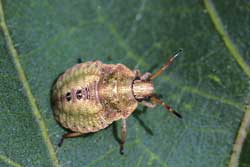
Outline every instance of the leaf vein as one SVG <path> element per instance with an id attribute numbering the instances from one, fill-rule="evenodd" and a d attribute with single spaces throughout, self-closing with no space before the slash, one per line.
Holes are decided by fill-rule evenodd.
<path id="1" fill-rule="evenodd" d="M 164 167 L 168 167 L 167 163 L 162 160 L 159 156 L 148 148 L 140 141 L 139 144 L 143 150 L 147 153 L 154 159 L 155 159 L 161 163 Z"/>
<path id="2" fill-rule="evenodd" d="M 49 137 L 48 133 L 47 128 L 39 110 L 34 97 L 31 91 L 30 85 L 29 84 L 25 75 L 25 73 L 18 57 L 18 54 L 16 49 L 15 48 L 12 40 L 5 20 L 3 8 L 2 1 L 0 1 L 0 26 L 2 29 L 3 33 L 5 37 L 6 45 L 11 56 L 15 65 L 19 78 L 23 86 L 29 102 L 35 118 L 38 124 L 42 134 L 43 139 L 46 145 L 50 156 L 53 163 L 53 166 L 59 166 L 59 163 L 57 158 L 56 153 L 50 140 Z"/>
<path id="3" fill-rule="evenodd" d="M 21 167 L 23 166 L 18 163 L 3 155 L 0 155 L 0 160 L 4 161 L 5 163 L 15 167 Z"/>
<path id="4" fill-rule="evenodd" d="M 173 84 L 181 89 L 186 92 L 189 93 L 195 94 L 205 98 L 217 101 L 221 101 L 219 102 L 230 105 L 235 107 L 241 110 L 243 110 L 243 105 L 240 103 L 233 101 L 233 100 L 222 97 L 221 97 L 214 95 L 208 93 L 199 89 L 195 88 L 194 87 L 180 84 L 174 81 L 169 77 L 168 76 L 164 76 L 163 79 L 166 81 L 171 81 L 171 84 Z"/>
<path id="5" fill-rule="evenodd" d="M 139 156 L 138 160 L 134 167 L 140 167 L 141 166 L 142 158 L 143 160 L 143 155 L 142 155 L 140 156 Z"/>
<path id="6" fill-rule="evenodd" d="M 238 47 L 234 44 L 225 28 L 224 27 L 222 22 L 216 10 L 212 1 L 213 0 L 204 0 L 205 7 L 208 12 L 209 15 L 213 24 L 214 24 L 215 28 L 221 37 L 225 44 L 225 45 L 231 54 L 242 69 L 249 78 L 250 76 L 250 66 L 246 63 L 245 62 L 242 55 L 241 54 Z"/>
<path id="7" fill-rule="evenodd" d="M 242 118 L 241 124 L 236 137 L 235 142 L 233 146 L 232 153 L 230 159 L 230 161 L 228 167 L 235 167 L 239 165 L 239 162 L 240 156 L 244 142 L 247 137 L 247 134 L 250 128 L 250 106 L 246 106 L 245 113 L 244 111 L 244 116 Z"/>

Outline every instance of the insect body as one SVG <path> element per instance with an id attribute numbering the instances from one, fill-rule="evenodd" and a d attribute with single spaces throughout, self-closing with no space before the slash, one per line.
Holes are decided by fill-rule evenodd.
<path id="1" fill-rule="evenodd" d="M 139 102 L 149 107 L 154 107 L 156 103 L 162 105 L 167 109 L 179 117 L 182 117 L 169 106 L 154 96 L 154 88 L 152 80 L 161 74 L 173 61 L 176 56 L 177 58 L 178 52 L 176 55 L 169 59 L 169 61 L 159 70 L 153 75 L 146 73 L 142 76 L 138 70 L 132 71 L 122 64 L 104 64 L 100 61 L 92 61 L 78 64 L 69 69 L 59 77 L 53 87 L 52 97 L 52 101 L 55 119 L 64 127 L 70 130 L 71 132 L 64 134 L 59 144 L 60 146 L 62 143 L 64 138 L 76 137 L 88 133 L 98 131 L 107 127 L 113 122 L 122 118 L 122 124 L 121 145 L 120 150 L 123 154 L 123 146 L 125 142 L 126 130 L 126 119 L 134 112 L 138 105 Z"/>

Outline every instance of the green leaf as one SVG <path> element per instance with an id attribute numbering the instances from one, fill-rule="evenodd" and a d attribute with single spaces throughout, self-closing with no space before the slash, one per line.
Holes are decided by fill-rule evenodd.
<path id="1" fill-rule="evenodd" d="M 248 118 L 244 116 L 246 101 L 249 102 L 250 55 L 249 46 L 250 33 L 249 28 L 250 3 L 246 1 L 214 1 L 206 0 L 202 1 L 168 0 L 113 1 L 82 0 L 68 1 L 64 0 L 48 1 L 17 0 L 5 1 L 1 0 L 0 5 L 0 124 L 1 129 L 0 146 L 0 166 L 124 166 L 205 167 L 224 167 L 228 165 L 233 156 L 232 152 L 238 133 L 245 129 L 240 128 Z M 149 71 L 154 73 L 174 52 L 181 48 L 184 50 L 184 55 L 177 58 L 168 70 L 154 81 L 156 93 L 161 94 L 164 101 L 182 114 L 184 119 L 180 120 L 160 106 L 144 110 L 140 106 L 127 121 L 127 135 L 125 147 L 125 155 L 119 155 L 119 144 L 116 138 L 120 136 L 120 120 L 110 127 L 93 134 L 78 138 L 65 140 L 64 145 L 58 149 L 57 144 L 62 136 L 66 131 L 55 122 L 50 104 L 50 91 L 53 83 L 57 76 L 68 68 L 76 64 L 79 57 L 84 61 L 99 59 L 105 63 L 123 63 L 131 69 L 138 68 L 143 72 Z M 243 158 L 241 166 L 250 166 L 250 162 Z M 243 148 L 243 156 L 249 154 L 249 148 Z"/>
<path id="2" fill-rule="evenodd" d="M 240 167 L 248 167 L 250 163 L 249 154 L 250 156 L 250 148 L 249 150 L 250 146 L 250 135 L 248 135 L 248 136 L 245 143 L 241 154 L 242 154 L 241 158 L 240 159 Z"/>

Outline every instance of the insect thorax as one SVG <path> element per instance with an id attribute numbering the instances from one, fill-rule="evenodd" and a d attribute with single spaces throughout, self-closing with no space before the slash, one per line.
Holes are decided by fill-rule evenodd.
<path id="1" fill-rule="evenodd" d="M 119 65 L 115 65 L 111 68 L 107 66 L 104 65 L 104 68 L 103 75 L 100 80 L 98 89 L 99 91 L 100 100 L 102 104 L 105 109 L 107 119 L 116 120 L 122 118 L 126 118 L 136 109 L 137 105 L 137 101 L 134 97 L 132 90 L 132 85 L 134 77 L 134 73 L 131 71 L 126 67 L 124 65 L 118 64 Z"/>

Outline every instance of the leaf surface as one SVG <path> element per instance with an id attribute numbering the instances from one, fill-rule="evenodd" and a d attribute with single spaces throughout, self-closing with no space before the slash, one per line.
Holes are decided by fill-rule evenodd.
<path id="1" fill-rule="evenodd" d="M 51 1 L 13 0 L 11 1 L 2 1 L 1 20 L 0 49 L 0 125 L 1 129 L 0 146 L 0 166 L 95 166 L 125 166 L 202 167 L 224 167 L 228 164 L 235 139 L 239 129 L 249 88 L 249 68 L 250 56 L 249 45 L 250 33 L 249 28 L 250 18 L 249 1 L 228 1 L 224 2 L 200 1 L 169 0 L 111 1 L 91 1 L 79 0 L 71 1 L 61 0 Z M 155 72 L 174 52 L 182 47 L 184 55 L 177 58 L 168 70 L 154 81 L 156 92 L 161 95 L 163 100 L 182 114 L 184 119 L 180 120 L 169 113 L 161 106 L 151 109 L 144 110 L 140 106 L 127 121 L 127 137 L 125 147 L 125 155 L 120 156 L 117 135 L 120 136 L 120 121 L 97 133 L 78 138 L 66 140 L 61 148 L 56 147 L 58 142 L 65 131 L 55 122 L 50 104 L 50 91 L 53 83 L 59 74 L 75 64 L 80 57 L 83 61 L 98 60 L 111 64 L 122 63 L 131 69 L 138 68 L 143 72 Z M 217 14 L 213 19 L 206 2 L 212 3 Z M 221 21 L 221 27 L 216 27 L 216 18 Z M 244 158 L 244 165 L 250 165 Z M 243 152 L 249 154 L 249 149 Z"/>

